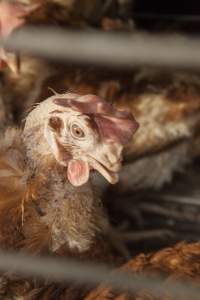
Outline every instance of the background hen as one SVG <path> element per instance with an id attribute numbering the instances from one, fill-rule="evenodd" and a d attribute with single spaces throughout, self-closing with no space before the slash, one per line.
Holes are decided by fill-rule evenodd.
<path id="1" fill-rule="evenodd" d="M 162 297 L 152 293 L 150 289 L 142 289 L 134 294 L 116 291 L 109 288 L 99 287 L 93 291 L 83 299 L 91 300 L 122 299 L 122 300 L 129 299 L 134 300 L 138 299 L 142 300 L 167 299 L 188 299 L 183 290 L 177 290 L 176 298 L 171 294 L 173 294 L 170 289 L 170 282 L 174 282 L 177 280 L 187 281 L 186 287 L 193 283 L 193 287 L 199 288 L 199 255 L 200 243 L 192 244 L 181 243 L 172 248 L 166 248 L 161 250 L 156 253 L 146 255 L 142 254 L 129 261 L 128 263 L 121 268 L 121 270 L 132 271 L 134 275 L 137 274 L 154 275 L 159 274 L 162 282 L 164 293 L 163 291 Z M 199 299 L 199 295 L 197 292 L 195 296 L 191 294 L 189 299 Z"/>

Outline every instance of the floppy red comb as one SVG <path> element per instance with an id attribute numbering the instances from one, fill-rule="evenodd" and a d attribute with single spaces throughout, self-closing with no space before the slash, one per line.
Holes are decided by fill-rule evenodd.
<path id="1" fill-rule="evenodd" d="M 137 129 L 139 125 L 134 118 L 131 112 L 127 110 L 120 111 L 113 107 L 112 105 L 101 98 L 95 95 L 91 95 L 79 96 L 77 94 L 77 98 L 70 99 L 64 98 L 57 98 L 53 100 L 55 104 L 62 106 L 71 108 L 82 113 L 82 114 L 86 114 L 90 116 L 95 122 L 97 126 L 102 137 L 112 142 L 118 142 L 122 144 L 128 143 Z"/>
<path id="2" fill-rule="evenodd" d="M 56 99 L 55 98 L 54 103 L 65 107 L 69 107 L 81 112 L 84 114 L 90 114 L 103 113 L 107 113 L 110 111 L 111 107 L 106 101 L 99 97 L 95 95 L 91 95 L 79 96 L 77 94 L 77 98 L 62 98 Z"/>

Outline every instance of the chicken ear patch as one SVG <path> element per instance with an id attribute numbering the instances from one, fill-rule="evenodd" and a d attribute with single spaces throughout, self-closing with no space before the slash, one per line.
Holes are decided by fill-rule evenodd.
<path id="1" fill-rule="evenodd" d="M 72 185 L 76 186 L 80 186 L 84 184 L 88 181 L 89 177 L 89 166 L 87 162 L 80 160 L 70 160 L 68 164 L 67 175 L 68 179 Z"/>

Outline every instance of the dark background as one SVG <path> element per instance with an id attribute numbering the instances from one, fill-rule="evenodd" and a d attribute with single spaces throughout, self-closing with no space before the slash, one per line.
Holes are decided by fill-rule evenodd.
<path id="1" fill-rule="evenodd" d="M 176 0 L 176 1 L 142 0 L 136 0 L 134 3 L 133 16 L 137 26 L 142 29 L 153 31 L 161 30 L 170 31 L 175 31 L 179 30 L 191 33 L 200 33 L 200 1 L 196 0 L 184 1 Z"/>

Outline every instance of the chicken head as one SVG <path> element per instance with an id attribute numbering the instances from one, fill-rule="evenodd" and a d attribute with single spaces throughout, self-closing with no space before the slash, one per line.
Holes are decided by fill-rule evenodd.
<path id="1" fill-rule="evenodd" d="M 47 158 L 65 167 L 68 180 L 73 186 L 80 186 L 88 181 L 90 170 L 96 170 L 108 180 L 112 184 L 116 183 L 118 179 L 118 172 L 121 166 L 123 146 L 129 142 L 138 125 L 132 115 L 129 111 L 119 111 L 100 97 L 93 95 L 88 95 L 82 96 L 72 93 L 67 93 L 63 94 L 57 94 L 40 103 L 27 117 L 24 130 L 24 138 L 27 149 L 28 158 L 34 158 L 34 162 L 41 164 L 46 161 Z"/>

